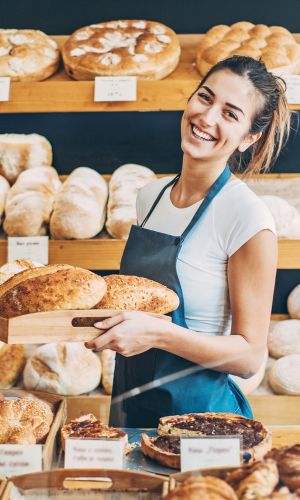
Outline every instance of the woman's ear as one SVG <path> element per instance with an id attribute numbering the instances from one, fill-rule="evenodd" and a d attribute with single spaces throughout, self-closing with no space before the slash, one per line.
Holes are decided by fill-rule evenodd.
<path id="1" fill-rule="evenodd" d="M 243 153 L 244 152 L 251 146 L 261 138 L 262 134 L 262 132 L 258 132 L 257 134 L 248 134 L 243 141 L 238 147 L 239 152 Z"/>

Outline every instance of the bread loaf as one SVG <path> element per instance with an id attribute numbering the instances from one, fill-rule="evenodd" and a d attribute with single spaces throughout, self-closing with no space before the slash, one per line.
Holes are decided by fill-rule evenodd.
<path id="1" fill-rule="evenodd" d="M 36 134 L 0 134 L 0 174 L 4 176 L 10 183 L 14 182 L 22 171 L 35 167 L 48 166 L 52 165 L 52 148 L 48 140 L 43 136 Z"/>
<path id="2" fill-rule="evenodd" d="M 127 239 L 130 231 L 131 226 L 137 222 L 136 207 L 136 199 L 138 191 L 145 185 L 156 179 L 154 172 L 146 167 L 134 164 L 126 164 L 116 169 L 111 178 L 109 186 L 109 196 L 107 216 L 106 229 L 112 237 L 120 239 Z"/>
<path id="3" fill-rule="evenodd" d="M 300 320 L 292 319 L 287 319 L 289 320 L 279 321 L 270 332 L 268 338 L 268 345 L 270 353 L 274 358 L 279 358 L 291 354 L 300 354 Z"/>
<path id="4" fill-rule="evenodd" d="M 90 309 L 101 300 L 106 290 L 106 284 L 103 278 L 89 271 L 84 269 L 63 264 L 57 265 L 50 265 L 34 269 L 30 269 L 17 274 L 4 283 L 0 287 L 0 316 L 7 318 L 35 312 L 48 311 L 62 309 Z"/>
<path id="5" fill-rule="evenodd" d="M 8 193 L 5 209 L 6 214 L 3 226 L 6 233 L 10 236 L 32 236 L 45 235 L 47 231 L 47 225 L 50 219 L 50 215 L 53 209 L 55 195 L 61 186 L 61 182 L 55 169 L 51 167 L 39 167 L 26 171 L 22 173 Z"/>
<path id="6" fill-rule="evenodd" d="M 260 197 L 262 200 L 268 207 L 274 218 L 276 226 L 276 230 L 279 238 L 300 239 L 300 212 L 292 205 L 288 201 L 278 196 L 264 195 Z"/>
<path id="7" fill-rule="evenodd" d="M 108 195 L 108 187 L 106 182 L 102 176 L 94 170 L 86 167 L 81 167 L 74 170 L 64 183 L 56 198 L 53 213 L 51 217 L 50 226 L 51 236 L 56 239 L 83 239 L 92 238 L 101 231 L 104 225 L 106 214 L 106 206 Z"/>
<path id="8" fill-rule="evenodd" d="M 300 284 L 299 284 L 292 290 L 288 296 L 287 303 L 287 307 L 290 317 L 294 319 L 299 319 L 300 321 Z"/>
<path id="9" fill-rule="evenodd" d="M 7 180 L 1 174 L 0 176 L 0 222 L 2 221 L 2 217 L 4 212 L 6 201 L 7 196 L 10 186 Z"/>
<path id="10" fill-rule="evenodd" d="M 13 276 L 18 273 L 28 269 L 32 269 L 38 267 L 42 267 L 43 265 L 32 261 L 28 259 L 18 259 L 14 261 L 6 264 L 0 267 L 0 284 L 4 283 L 6 281 Z"/>
<path id="11" fill-rule="evenodd" d="M 99 353 L 102 367 L 102 377 L 101 382 L 106 394 L 112 395 L 113 380 L 115 364 L 115 360 L 116 352 L 109 349 L 105 349 Z"/>
<path id="12" fill-rule="evenodd" d="M 32 357 L 28 359 L 24 370 L 23 377 L 25 388 L 29 389 L 54 393 L 67 396 L 70 395 L 77 395 L 89 392 L 96 388 L 100 384 L 101 370 L 101 364 L 98 356 L 91 351 L 85 348 L 82 343 L 63 343 L 59 344 L 51 343 L 42 346 L 37 349 Z"/>
<path id="13" fill-rule="evenodd" d="M 7 389 L 13 386 L 18 378 L 25 365 L 25 353 L 23 345 L 8 345 L 0 341 L 0 389 Z"/>
<path id="14" fill-rule="evenodd" d="M 107 291 L 104 298 L 94 307 L 100 309 L 115 309 L 148 312 L 162 314 L 166 314 L 176 309 L 180 303 L 176 293 L 160 283 L 141 277 L 122 275 L 109 275 L 104 277 L 107 287 Z"/>
<path id="15" fill-rule="evenodd" d="M 271 387 L 276 394 L 296 395 L 300 395 L 300 354 L 290 354 L 282 357 L 275 362 L 269 372 L 269 382 Z"/>

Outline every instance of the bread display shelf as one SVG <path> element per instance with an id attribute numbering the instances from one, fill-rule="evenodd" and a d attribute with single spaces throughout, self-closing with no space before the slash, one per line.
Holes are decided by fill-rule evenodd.
<path id="1" fill-rule="evenodd" d="M 119 312 L 118 310 L 102 309 L 92 309 L 90 310 L 62 310 L 32 313 L 8 319 L 0 317 L 0 340 L 9 344 L 41 344 L 49 342 L 50 337 L 52 342 L 81 342 L 90 340 L 105 332 L 93 327 L 93 324 Z M 168 321 L 172 319 L 168 316 L 152 313 L 146 313 Z"/>
<path id="2" fill-rule="evenodd" d="M 41 82 L 25 83 L 17 82 L 11 83 L 10 102 L 0 102 L 0 111 L 4 113 L 39 112 L 122 111 L 173 111 L 185 109 L 187 99 L 199 82 L 201 77 L 194 65 L 197 45 L 203 35 L 197 34 L 178 35 L 182 51 L 180 62 L 176 70 L 165 79 L 153 81 L 139 79 L 137 87 L 137 100 L 132 102 L 99 102 L 95 103 L 93 99 L 94 87 L 94 81 L 75 81 L 70 79 L 62 68 L 49 79 Z M 64 36 L 53 36 L 60 48 L 68 37 Z M 300 109 L 300 104 L 290 105 L 291 109 Z M 300 42 L 300 34 L 295 34 L 296 41 Z"/>

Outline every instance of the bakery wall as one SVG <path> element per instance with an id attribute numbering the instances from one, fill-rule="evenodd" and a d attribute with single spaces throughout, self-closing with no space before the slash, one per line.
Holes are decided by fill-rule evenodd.
<path id="1" fill-rule="evenodd" d="M 113 113 L 94 113 L 2 114 L 0 121 L 0 132 L 30 133 L 35 132 L 46 136 L 51 142 L 54 152 L 54 165 L 60 174 L 67 174 L 76 167 L 82 165 L 93 167 L 103 173 L 110 173 L 117 167 L 126 162 L 140 163 L 162 173 L 172 173 L 178 171 L 181 165 L 180 136 L 180 125 L 181 112 L 115 112 Z M 12 0 L 3 2 L 1 12 L 1 26 L 5 28 L 38 28 L 49 34 L 69 34 L 75 29 L 86 24 L 108 20 L 127 18 L 140 18 L 157 20 L 167 24 L 179 33 L 202 33 L 215 24 L 229 24 L 241 20 L 248 20 L 255 23 L 278 24 L 283 25 L 293 32 L 300 32 L 299 12 L 300 0 L 287 0 L 283 6 L 282 2 L 266 0 L 253 0 L 249 2 L 216 0 L 212 3 L 196 0 L 177 1 L 173 0 L 154 0 L 147 2 L 136 0 L 42 0 Z M 300 114 L 295 113 L 293 123 L 293 131 L 286 147 L 273 168 L 273 172 L 300 172 L 300 128 L 298 124 Z M 273 313 L 286 313 L 286 296 L 294 286 L 300 282 L 300 270 L 282 270 L 277 273 L 276 288 L 273 307 Z"/>

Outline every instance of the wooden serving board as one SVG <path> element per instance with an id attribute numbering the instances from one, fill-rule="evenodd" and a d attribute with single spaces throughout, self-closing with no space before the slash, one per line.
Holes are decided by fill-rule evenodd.
<path id="1" fill-rule="evenodd" d="M 81 342 L 90 340 L 105 332 L 105 330 L 96 329 L 93 325 L 97 322 L 121 312 L 117 310 L 103 309 L 92 309 L 90 310 L 60 310 L 34 313 L 20 316 L 8 319 L 0 317 L 0 340 L 8 344 L 34 344 L 54 342 Z M 143 313 L 168 321 L 172 321 L 169 316 L 151 313 Z"/>

